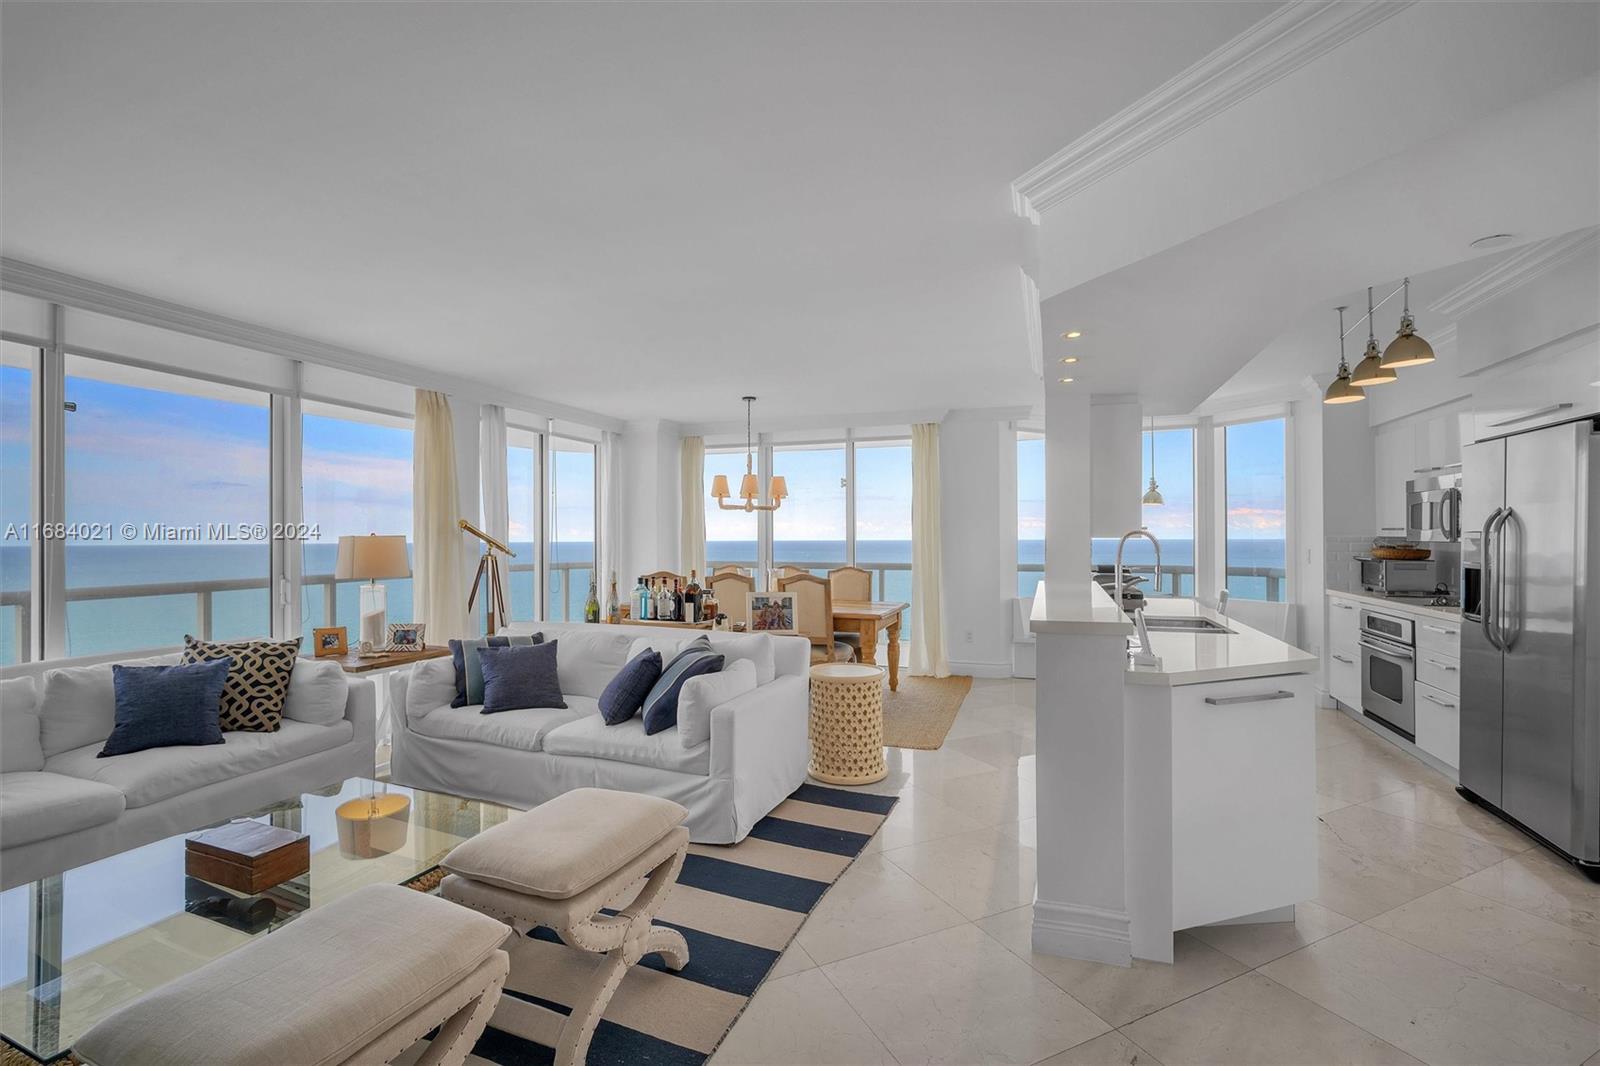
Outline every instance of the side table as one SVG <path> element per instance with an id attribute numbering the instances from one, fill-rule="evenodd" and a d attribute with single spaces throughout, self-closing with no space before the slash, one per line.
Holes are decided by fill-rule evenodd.
<path id="1" fill-rule="evenodd" d="M 808 772 L 815 780 L 834 785 L 865 785 L 885 779 L 888 772 L 883 750 L 883 667 L 854 663 L 826 663 L 811 667 L 809 733 L 811 754 Z"/>

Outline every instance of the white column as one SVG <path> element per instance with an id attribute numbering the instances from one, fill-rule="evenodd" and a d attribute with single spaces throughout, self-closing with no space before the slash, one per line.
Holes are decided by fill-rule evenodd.
<path id="1" fill-rule="evenodd" d="M 1088 393 L 1071 386 L 1053 384 L 1047 387 L 1045 462 L 1046 490 L 1046 581 L 1053 588 L 1062 587 L 1064 596 L 1080 595 L 1090 573 L 1090 535 L 1091 462 L 1090 402 Z"/>

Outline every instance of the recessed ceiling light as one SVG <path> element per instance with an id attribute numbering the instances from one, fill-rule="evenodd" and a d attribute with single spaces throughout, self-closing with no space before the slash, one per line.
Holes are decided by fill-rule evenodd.
<path id="1" fill-rule="evenodd" d="M 1070 331 L 1066 331 L 1061 334 L 1061 338 L 1068 340 L 1076 339 L 1082 336 L 1082 331 L 1072 330 Z"/>
<path id="2" fill-rule="evenodd" d="M 1063 377 L 1059 379 L 1059 382 L 1064 384 L 1071 383 L 1075 380 L 1071 377 Z"/>
<path id="3" fill-rule="evenodd" d="M 1502 247 L 1514 241 L 1514 235 L 1507 233 L 1498 233 L 1478 238 L 1470 242 L 1470 247 L 1477 249 L 1492 249 Z"/>
<path id="4" fill-rule="evenodd" d="M 1059 361 L 1063 364 L 1070 365 L 1078 363 L 1079 359 L 1074 356 L 1068 356 L 1063 358 Z"/>

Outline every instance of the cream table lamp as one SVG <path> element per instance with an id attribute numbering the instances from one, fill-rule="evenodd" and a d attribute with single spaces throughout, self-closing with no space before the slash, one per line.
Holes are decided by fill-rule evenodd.
<path id="1" fill-rule="evenodd" d="M 362 653 L 383 648 L 387 642 L 386 627 L 386 588 L 377 582 L 389 579 L 410 578 L 411 572 L 405 536 L 370 534 L 366 536 L 340 536 L 334 575 L 336 580 L 363 580 L 367 582 L 360 590 L 360 640 Z"/>

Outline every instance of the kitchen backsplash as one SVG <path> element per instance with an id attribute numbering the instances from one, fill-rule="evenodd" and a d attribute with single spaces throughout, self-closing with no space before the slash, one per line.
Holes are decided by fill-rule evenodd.
<path id="1" fill-rule="evenodd" d="M 1328 536 L 1325 542 L 1326 588 L 1351 592 L 1360 590 L 1358 569 L 1355 560 L 1356 556 L 1368 554 L 1375 544 L 1399 544 L 1408 543 L 1404 537 L 1394 536 L 1365 537 L 1347 536 Z M 1456 590 L 1459 580 L 1460 549 L 1458 544 L 1436 544 L 1425 545 L 1433 551 L 1433 557 L 1442 563 L 1443 579 L 1452 592 Z"/>

